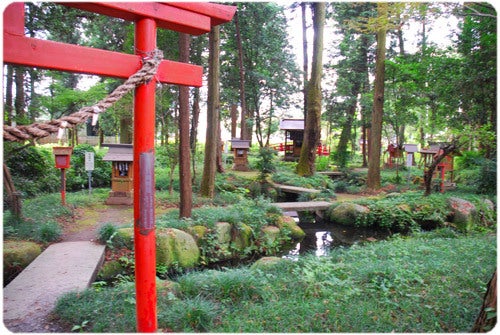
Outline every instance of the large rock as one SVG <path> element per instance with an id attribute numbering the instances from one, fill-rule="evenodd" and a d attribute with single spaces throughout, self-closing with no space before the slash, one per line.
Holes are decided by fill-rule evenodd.
<path id="1" fill-rule="evenodd" d="M 288 216 L 283 216 L 279 218 L 277 222 L 277 226 L 281 229 L 285 229 L 289 231 L 290 231 L 290 236 L 294 241 L 298 242 L 302 241 L 306 234 L 305 233 L 298 225 L 292 217 Z"/>
<path id="2" fill-rule="evenodd" d="M 217 237 L 217 241 L 221 246 L 225 246 L 229 247 L 229 243 L 231 242 L 231 231 L 232 227 L 230 223 L 226 222 L 217 222 L 214 229 Z"/>
<path id="3" fill-rule="evenodd" d="M 200 245 L 200 243 L 206 235 L 209 229 L 205 226 L 199 225 L 196 225 L 188 227 L 187 231 L 193 236 L 198 245 L 199 247 Z"/>
<path id="4" fill-rule="evenodd" d="M 334 223 L 345 225 L 354 225 L 357 218 L 369 212 L 368 208 L 358 204 L 347 202 L 343 202 L 336 206 L 327 210 L 327 218 Z"/>
<path id="5" fill-rule="evenodd" d="M 232 225 L 227 222 L 216 222 L 213 231 L 215 235 L 214 241 L 217 245 L 213 245 L 214 249 L 214 256 L 220 260 L 226 260 L 232 258 L 232 254 L 230 248 L 231 240 L 232 236 L 231 231 L 232 233 Z"/>
<path id="6" fill-rule="evenodd" d="M 189 234 L 181 230 L 173 228 L 164 228 L 162 229 L 158 229 L 156 235 L 156 261 L 157 265 L 164 265 L 168 267 L 177 266 L 184 268 L 192 268 L 199 264 L 200 255 L 200 251 L 194 238 Z"/>
<path id="7" fill-rule="evenodd" d="M 281 235 L 281 231 L 278 227 L 274 226 L 266 226 L 261 229 L 260 241 L 258 241 L 261 250 L 260 251 L 267 255 L 271 255 L 274 254 L 280 250 L 281 240 L 280 242 Z"/>
<path id="8" fill-rule="evenodd" d="M 476 222 L 477 218 L 477 214 L 476 206 L 472 203 L 466 200 L 455 197 L 450 197 L 448 200 L 448 206 L 452 214 L 451 217 L 451 221 L 458 229 L 463 231 L 467 231 L 471 230 Z"/>
<path id="9" fill-rule="evenodd" d="M 231 247 L 234 249 L 236 253 L 240 253 L 242 257 L 244 257 L 245 249 L 249 248 L 252 244 L 252 240 L 253 232 L 251 227 L 243 223 L 239 223 L 241 224 L 234 225 L 232 231 Z"/>
<path id="10" fill-rule="evenodd" d="M 112 260 L 105 262 L 99 271 L 97 277 L 98 280 L 105 280 L 103 281 L 114 279 L 117 275 L 121 274 L 125 274 L 127 271 L 126 267 L 123 266 L 119 260 Z"/>
<path id="11" fill-rule="evenodd" d="M 132 227 L 121 227 L 123 228 L 118 228 L 115 236 L 114 236 L 112 241 L 113 245 L 120 247 L 124 246 L 125 247 L 131 250 L 135 249 L 134 248 L 134 228 Z"/>

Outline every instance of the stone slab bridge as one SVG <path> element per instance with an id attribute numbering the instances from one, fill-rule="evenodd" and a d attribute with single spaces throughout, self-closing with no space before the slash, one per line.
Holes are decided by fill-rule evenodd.
<path id="1" fill-rule="evenodd" d="M 281 209 L 284 213 L 295 212 L 303 212 L 305 211 L 314 212 L 317 218 L 323 219 L 324 215 L 324 211 L 326 211 L 332 204 L 331 202 L 323 201 L 308 201 L 306 202 L 288 202 L 272 203 L 272 205 L 277 207 Z"/>

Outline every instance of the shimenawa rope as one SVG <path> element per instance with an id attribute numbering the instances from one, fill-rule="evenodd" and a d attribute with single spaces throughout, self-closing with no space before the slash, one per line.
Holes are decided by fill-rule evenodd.
<path id="1" fill-rule="evenodd" d="M 15 141 L 22 142 L 26 140 L 43 138 L 57 132 L 61 129 L 72 127 L 78 124 L 84 123 L 90 117 L 94 117 L 103 112 L 119 100 L 126 94 L 139 85 L 149 82 L 155 75 L 163 57 L 161 50 L 156 49 L 142 58 L 142 67 L 135 73 L 128 78 L 123 84 L 119 86 L 105 98 L 94 105 L 89 107 L 83 107 L 78 111 L 67 116 L 64 116 L 59 119 L 49 121 L 42 123 L 36 123 L 29 125 L 21 125 L 14 127 L 6 125 L 3 126 L 3 138 L 7 141 Z"/>

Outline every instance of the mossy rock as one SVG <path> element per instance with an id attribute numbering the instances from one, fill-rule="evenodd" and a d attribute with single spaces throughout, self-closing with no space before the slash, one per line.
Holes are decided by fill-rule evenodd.
<path id="1" fill-rule="evenodd" d="M 216 250 L 216 257 L 220 260 L 226 260 L 232 258 L 232 254 L 230 250 L 230 246 L 232 237 L 232 225 L 227 222 L 216 222 L 214 228 L 212 232 L 215 236 L 215 241 L 216 246 L 214 246 Z"/>
<path id="2" fill-rule="evenodd" d="M 276 242 L 279 238 L 281 234 L 281 230 L 278 227 L 274 226 L 266 226 L 261 229 L 262 235 L 262 239 L 271 244 Z"/>
<path id="3" fill-rule="evenodd" d="M 357 218 L 369 212 L 368 208 L 358 204 L 348 202 L 344 202 L 334 207 L 329 208 L 326 213 L 326 216 L 331 222 L 348 226 L 351 226 L 355 224 Z"/>
<path id="4" fill-rule="evenodd" d="M 274 226 L 266 226 L 261 229 L 261 234 L 257 243 L 259 246 L 261 252 L 266 255 L 273 255 L 277 253 L 282 250 L 283 245 L 282 236 L 282 232 L 278 227 Z"/>
<path id="5" fill-rule="evenodd" d="M 3 265 L 4 283 L 8 282 L 30 264 L 34 259 L 40 255 L 42 251 L 40 245 L 34 242 L 28 241 L 9 240 L 5 240 L 3 246 Z"/>
<path id="6" fill-rule="evenodd" d="M 231 245 L 233 249 L 237 252 L 244 252 L 246 248 L 251 247 L 252 241 L 253 231 L 251 227 L 243 223 L 233 226 L 232 233 Z"/>
<path id="7" fill-rule="evenodd" d="M 278 220 L 277 225 L 280 229 L 285 229 L 289 230 L 291 234 L 290 236 L 294 241 L 298 242 L 302 241 L 305 236 L 306 236 L 305 232 L 301 229 L 292 217 L 288 216 L 283 216 Z"/>
<path id="8" fill-rule="evenodd" d="M 478 217 L 478 213 L 475 205 L 470 202 L 466 200 L 455 197 L 450 197 L 448 200 L 448 206 L 452 213 L 452 218 L 451 222 L 461 231 L 465 232 L 469 231 L 473 228 L 476 223 Z"/>
<path id="9" fill-rule="evenodd" d="M 173 228 L 165 228 L 163 229 L 158 229 L 156 236 L 156 261 L 157 265 L 164 265 L 168 267 L 178 266 L 185 269 L 194 267 L 199 264 L 200 255 L 200 251 L 194 237 L 187 233 L 181 230 Z"/>
<path id="10" fill-rule="evenodd" d="M 110 280 L 116 277 L 117 275 L 122 274 L 126 272 L 126 270 L 120 262 L 121 261 L 115 260 L 110 260 L 112 261 L 105 262 L 99 271 L 97 277 L 98 280 Z"/>
<path id="11" fill-rule="evenodd" d="M 199 246 L 199 241 L 203 240 L 203 239 L 206 235 L 208 231 L 208 229 L 206 226 L 198 225 L 193 225 L 195 226 L 191 226 L 187 229 L 188 233 L 192 235 L 195 240 L 198 244 Z"/>
<path id="12" fill-rule="evenodd" d="M 232 227 L 230 223 L 226 222 L 218 222 L 214 224 L 216 225 L 215 226 L 214 230 L 217 236 L 217 240 L 220 245 L 226 245 L 228 246 L 231 241 L 231 233 Z"/>
<path id="13" fill-rule="evenodd" d="M 132 227 L 125 227 L 121 228 L 118 228 L 116 234 L 113 238 L 112 243 L 117 246 L 123 246 L 131 250 L 135 249 L 134 248 L 134 228 Z"/>

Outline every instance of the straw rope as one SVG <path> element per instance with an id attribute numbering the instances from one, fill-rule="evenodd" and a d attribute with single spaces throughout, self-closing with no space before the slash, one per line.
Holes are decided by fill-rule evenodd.
<path id="1" fill-rule="evenodd" d="M 134 88 L 150 81 L 155 75 L 163 57 L 163 53 L 156 49 L 142 58 L 142 67 L 122 84 L 106 97 L 92 106 L 82 108 L 76 112 L 69 115 L 61 117 L 60 119 L 52 120 L 42 123 L 36 123 L 29 125 L 21 125 L 14 127 L 6 125 L 3 126 L 3 136 L 4 140 L 21 142 L 32 139 L 39 139 L 50 135 L 57 132 L 61 129 L 73 127 L 78 124 L 84 123 L 88 118 L 103 112 L 119 100 Z"/>

